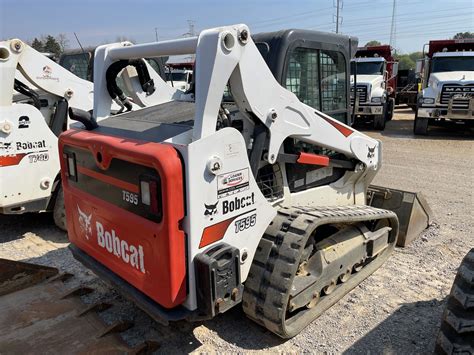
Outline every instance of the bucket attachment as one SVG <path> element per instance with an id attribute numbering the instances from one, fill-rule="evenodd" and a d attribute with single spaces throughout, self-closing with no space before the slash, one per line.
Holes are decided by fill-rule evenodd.
<path id="1" fill-rule="evenodd" d="M 16 291 L 39 283 L 49 278 L 58 274 L 58 270 L 55 268 L 16 261 L 4 259 L 0 259 L 0 296 L 8 294 Z"/>
<path id="2" fill-rule="evenodd" d="M 116 326 L 106 325 L 97 313 L 101 307 L 101 303 L 85 304 L 79 296 L 83 290 L 89 291 L 86 287 L 72 287 L 65 282 L 74 275 L 59 272 L 56 268 L 9 260 L 0 258 L 0 353 L 11 354 L 29 354 L 37 352 L 49 354 L 138 354 L 140 349 L 145 349 L 140 353 L 152 353 L 144 351 L 153 347 L 141 345 L 136 349 L 132 349 L 124 343 L 119 334 L 112 333 L 120 331 L 121 322 Z"/>
<path id="3" fill-rule="evenodd" d="M 394 211 L 397 214 L 399 221 L 400 228 L 397 246 L 404 247 L 411 243 L 422 231 L 428 227 L 433 218 L 433 214 L 427 202 L 422 193 L 418 192 L 417 193 L 382 187 L 370 185 L 368 189 L 368 205 L 378 208 Z"/>

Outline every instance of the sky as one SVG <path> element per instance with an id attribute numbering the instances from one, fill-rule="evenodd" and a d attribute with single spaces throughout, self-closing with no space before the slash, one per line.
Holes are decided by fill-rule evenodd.
<path id="1" fill-rule="evenodd" d="M 188 20 L 193 21 L 196 33 L 203 29 L 243 22 L 249 26 L 251 32 L 255 33 L 292 28 L 311 29 L 331 32 L 335 31 L 336 0 L 257 0 L 221 1 L 205 0 L 195 1 L 183 0 L 179 1 L 141 0 L 94 0 L 71 1 L 57 0 L 0 0 L 0 39 L 19 38 L 25 41 L 29 41 L 38 36 L 50 34 L 55 36 L 62 32 L 67 35 L 69 48 L 79 48 L 73 32 L 75 32 L 84 47 L 113 42 L 120 38 L 126 38 L 138 43 L 153 42 L 158 34 L 159 41 L 181 37 L 189 31 Z M 424 44 L 433 39 L 445 39 L 451 37 L 458 32 L 474 31 L 474 0 L 396 0 L 395 34 L 393 46 L 401 53 L 408 53 L 422 50 Z M 342 3 L 340 33 L 358 37 L 360 46 L 371 40 L 378 40 L 383 43 L 389 43 L 390 39 L 393 0 L 340 0 Z"/>

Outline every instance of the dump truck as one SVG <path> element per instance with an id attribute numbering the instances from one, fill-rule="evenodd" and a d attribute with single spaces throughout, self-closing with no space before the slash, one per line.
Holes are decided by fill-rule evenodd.
<path id="1" fill-rule="evenodd" d="M 374 129 L 384 130 L 386 121 L 391 120 L 395 104 L 398 68 L 398 62 L 392 57 L 392 48 L 388 45 L 383 45 L 379 46 L 359 47 L 351 64 L 351 75 L 352 97 L 353 110 L 356 120 L 372 122 Z"/>
<path id="2" fill-rule="evenodd" d="M 414 124 L 414 135 L 426 135 L 430 125 L 442 125 L 448 121 L 471 126 L 474 122 L 474 39 L 454 39 L 452 40 L 433 40 L 429 42 L 425 58 L 423 76 L 423 89 L 418 98 L 417 109 Z"/>

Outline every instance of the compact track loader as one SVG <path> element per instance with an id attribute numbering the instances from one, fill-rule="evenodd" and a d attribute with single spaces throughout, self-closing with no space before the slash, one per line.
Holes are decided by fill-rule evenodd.
<path id="1" fill-rule="evenodd" d="M 369 185 L 381 167 L 381 143 L 359 132 L 299 100 L 295 94 L 280 85 L 268 67 L 247 26 L 240 24 L 204 30 L 198 37 L 124 47 L 102 46 L 95 51 L 94 113 L 69 109 L 70 118 L 81 121 L 59 137 L 59 148 L 70 248 L 75 257 L 101 277 L 111 283 L 159 322 L 209 319 L 241 302 L 247 316 L 281 337 L 288 338 L 295 335 L 383 264 L 395 247 L 399 233 L 399 221 L 395 212 L 367 205 Z M 178 92 L 163 103 L 110 117 L 112 98 L 107 91 L 107 69 L 122 60 L 196 53 L 194 83 L 187 93 Z M 224 92 L 231 93 L 233 105 L 223 105 Z M 303 90 L 314 90 L 301 81 Z"/>
<path id="2" fill-rule="evenodd" d="M 70 123 L 67 112 L 70 107 L 88 111 L 93 108 L 93 83 L 78 77 L 18 39 L 0 42 L 0 214 L 19 214 L 27 212 L 53 211 L 56 224 L 61 228 L 66 229 L 64 207 L 61 190 L 57 141 L 60 133 L 66 130 Z M 122 61 L 116 64 L 110 74 L 115 77 L 121 72 L 122 85 L 130 96 L 124 94 L 115 80 L 110 80 L 109 90 L 114 94 L 113 114 L 162 102 L 175 92 L 161 78 L 146 61 L 140 59 L 133 61 Z M 111 45 L 119 48 L 131 44 L 127 42 Z"/>

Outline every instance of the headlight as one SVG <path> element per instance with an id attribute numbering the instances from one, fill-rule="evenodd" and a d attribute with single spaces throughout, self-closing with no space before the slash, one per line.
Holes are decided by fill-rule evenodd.
<path id="1" fill-rule="evenodd" d="M 382 102 L 382 98 L 380 97 L 373 97 L 371 100 L 372 103 L 380 103 Z"/>
<path id="2" fill-rule="evenodd" d="M 426 97 L 422 97 L 421 99 L 420 97 L 420 103 L 423 104 L 433 104 L 435 103 L 435 99 L 433 98 Z"/>

